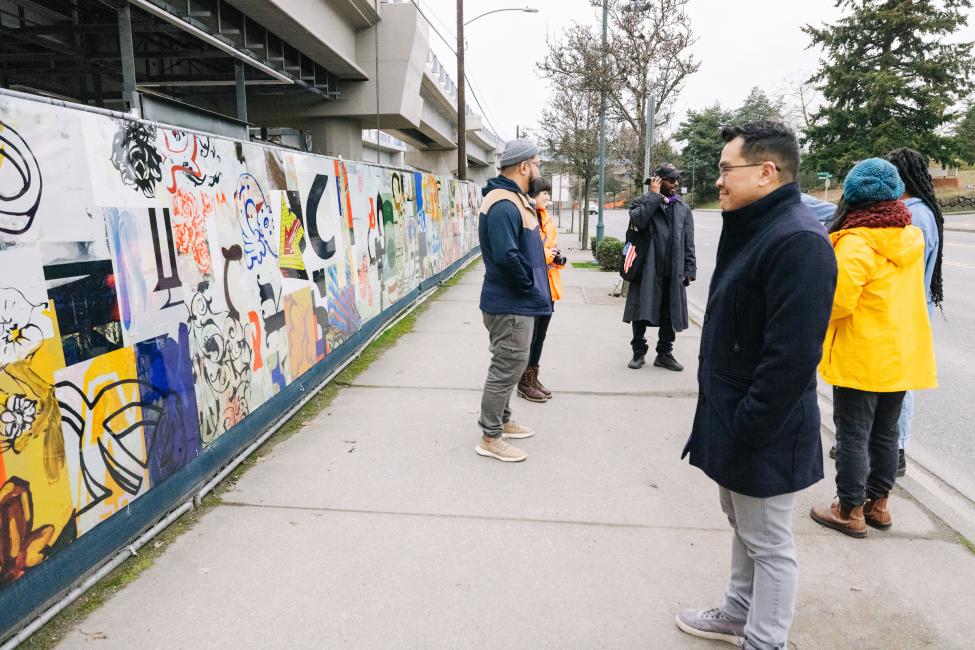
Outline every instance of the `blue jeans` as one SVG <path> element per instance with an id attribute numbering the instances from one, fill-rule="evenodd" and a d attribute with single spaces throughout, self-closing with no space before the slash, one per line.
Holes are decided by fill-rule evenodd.
<path id="1" fill-rule="evenodd" d="M 911 433 L 913 414 L 913 392 L 908 390 L 905 394 L 901 409 L 901 412 L 897 424 L 899 435 L 899 449 L 905 450 L 911 438 Z"/>

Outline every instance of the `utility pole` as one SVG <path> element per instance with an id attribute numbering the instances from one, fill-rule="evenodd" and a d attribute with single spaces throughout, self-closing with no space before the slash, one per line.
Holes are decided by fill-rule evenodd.
<path id="1" fill-rule="evenodd" d="M 651 93 L 647 100 L 646 122 L 645 135 L 645 149 L 642 182 L 645 182 L 650 173 L 650 164 L 655 115 L 655 96 Z"/>
<path id="2" fill-rule="evenodd" d="M 599 156 L 599 194 L 598 213 L 596 231 L 596 242 L 597 246 L 602 243 L 604 232 L 605 171 L 606 161 L 606 111 L 607 107 L 606 88 L 606 68 L 608 29 L 608 0 L 603 0 L 601 70 L 600 115 Z M 583 242 L 583 249 L 585 249 L 586 242 Z"/>
<path id="3" fill-rule="evenodd" d="M 458 159 L 457 178 L 462 181 L 466 180 L 467 169 L 466 150 L 466 113 L 465 90 L 464 53 L 464 35 L 463 0 L 457 0 L 456 6 L 457 22 L 457 111 L 457 137 Z"/>

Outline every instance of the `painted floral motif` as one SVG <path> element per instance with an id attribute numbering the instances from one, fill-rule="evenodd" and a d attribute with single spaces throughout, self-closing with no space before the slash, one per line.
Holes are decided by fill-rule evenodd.
<path id="1" fill-rule="evenodd" d="M 35 305 L 28 301 L 20 291 L 12 288 L 0 288 L 0 367 L 28 357 L 39 348 L 45 336 L 40 325 L 43 314 L 41 305 Z"/>
<path id="2" fill-rule="evenodd" d="M 37 402 L 22 395 L 12 395 L 7 398 L 4 408 L 0 413 L 0 449 L 10 448 L 18 438 L 31 428 L 37 416 Z"/>

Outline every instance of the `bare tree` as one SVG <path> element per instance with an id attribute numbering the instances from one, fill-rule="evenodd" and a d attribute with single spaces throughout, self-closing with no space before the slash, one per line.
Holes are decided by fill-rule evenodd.
<path id="1" fill-rule="evenodd" d="M 695 41 L 686 9 L 689 0 L 658 0 L 637 11 L 631 10 L 631 3 L 621 0 L 610 0 L 609 31 L 604 70 L 602 61 L 601 28 L 593 25 L 573 25 L 556 40 L 548 40 L 549 53 L 540 66 L 542 74 L 551 80 L 556 87 L 567 87 L 574 91 L 597 94 L 605 89 L 608 105 L 608 120 L 641 136 L 631 139 L 626 158 L 632 177 L 640 182 L 647 124 L 646 113 L 648 97 L 655 97 L 655 130 L 671 122 L 674 102 L 682 90 L 688 77 L 701 67 L 689 50 Z"/>
<path id="2" fill-rule="evenodd" d="M 783 109 L 782 117 L 796 132 L 801 138 L 812 122 L 812 116 L 822 101 L 822 95 L 815 86 L 809 82 L 810 72 L 806 71 L 801 71 L 783 80 L 775 94 L 782 105 Z"/>
<path id="3" fill-rule="evenodd" d="M 538 127 L 532 134 L 552 158 L 558 170 L 578 178 L 583 187 L 582 215 L 583 223 L 583 248 L 587 247 L 588 221 L 587 205 L 590 194 L 590 185 L 597 176 L 599 167 L 599 135 L 598 130 L 599 98 L 598 93 L 574 90 L 567 86 L 556 86 L 551 99 L 542 112 Z"/>

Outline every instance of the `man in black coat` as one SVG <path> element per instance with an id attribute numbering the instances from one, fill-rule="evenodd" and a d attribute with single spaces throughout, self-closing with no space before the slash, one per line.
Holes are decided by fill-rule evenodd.
<path id="1" fill-rule="evenodd" d="M 722 129 L 724 143 L 717 180 L 723 223 L 703 326 L 699 372 L 699 398 L 692 432 L 683 453 L 718 484 L 721 504 L 734 531 L 731 576 L 722 606 L 707 610 L 689 610 L 679 613 L 676 624 L 688 634 L 734 642 L 743 638 L 745 648 L 785 648 L 793 616 L 799 575 L 791 527 L 795 493 L 823 478 L 820 418 L 816 395 L 816 372 L 830 315 L 837 271 L 835 255 L 822 227 L 802 201 L 796 179 L 800 151 L 793 131 L 779 122 L 760 122 Z"/>
<path id="2" fill-rule="evenodd" d="M 696 264 L 694 244 L 694 228 L 692 211 L 679 195 L 680 174 L 672 164 L 664 163 L 655 169 L 652 176 L 645 181 L 649 186 L 649 193 L 636 199 L 631 207 L 629 227 L 652 232 L 652 242 L 647 251 L 640 281 L 630 284 L 624 310 L 623 321 L 632 325 L 631 345 L 633 356 L 628 366 L 633 369 L 642 368 L 649 349 L 645 335 L 647 327 L 659 327 L 654 366 L 680 372 L 684 368 L 672 355 L 677 332 L 687 329 L 688 323 L 686 288 L 696 277 Z"/>

